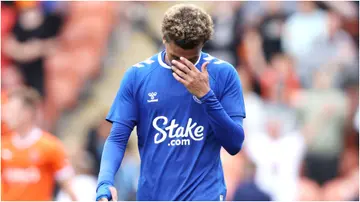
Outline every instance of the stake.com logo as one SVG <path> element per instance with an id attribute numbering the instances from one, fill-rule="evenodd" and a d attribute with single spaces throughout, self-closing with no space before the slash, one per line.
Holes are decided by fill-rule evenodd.
<path id="1" fill-rule="evenodd" d="M 170 139 L 168 146 L 190 145 L 191 141 L 191 140 L 196 141 L 200 141 L 204 139 L 204 127 L 199 125 L 195 122 L 193 122 L 192 118 L 189 118 L 187 124 L 185 128 L 176 123 L 176 120 L 174 119 L 170 121 L 170 125 L 168 125 L 169 121 L 167 117 L 163 116 L 158 116 L 153 120 L 152 124 L 154 128 L 159 132 L 155 134 L 154 138 L 154 142 L 155 144 L 159 144 L 163 142 L 168 138 Z M 166 126 L 164 129 L 158 126 L 162 122 L 162 126 Z"/>

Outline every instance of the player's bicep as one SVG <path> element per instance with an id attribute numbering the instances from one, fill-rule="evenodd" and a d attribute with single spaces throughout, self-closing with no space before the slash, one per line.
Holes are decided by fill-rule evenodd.
<path id="1" fill-rule="evenodd" d="M 122 80 L 121 84 L 111 108 L 106 118 L 106 120 L 112 123 L 115 122 L 121 123 L 130 126 L 128 127 L 133 127 L 136 125 L 137 119 L 137 110 L 134 97 L 134 90 L 135 68 L 133 67 L 127 71 Z"/>
<path id="2" fill-rule="evenodd" d="M 227 113 L 230 117 L 240 117 L 245 118 L 246 116 L 245 107 L 242 89 L 241 82 L 239 77 L 235 69 L 236 68 L 232 68 L 227 76 L 226 81 L 224 84 L 223 90 L 223 94 L 220 102 Z"/>

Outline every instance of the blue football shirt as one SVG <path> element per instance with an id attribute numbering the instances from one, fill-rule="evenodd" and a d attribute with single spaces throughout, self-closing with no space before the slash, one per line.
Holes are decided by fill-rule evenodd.
<path id="1" fill-rule="evenodd" d="M 165 50 L 150 58 L 131 67 L 126 73 L 110 111 L 106 119 L 111 122 L 118 122 L 133 127 L 137 124 L 138 147 L 141 160 L 140 176 L 138 184 L 137 200 L 223 200 L 226 196 L 226 189 L 220 155 L 221 145 L 217 142 L 207 119 L 207 114 L 198 99 L 189 93 L 187 89 L 172 76 L 172 69 L 164 62 Z M 245 117 L 245 110 L 240 80 L 234 67 L 230 64 L 202 52 L 195 65 L 200 71 L 202 63 L 209 61 L 208 69 L 210 86 L 223 107 L 230 117 Z"/>

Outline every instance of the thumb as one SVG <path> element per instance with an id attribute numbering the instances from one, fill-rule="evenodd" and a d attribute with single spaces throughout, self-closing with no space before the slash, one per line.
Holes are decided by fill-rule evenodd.
<path id="1" fill-rule="evenodd" d="M 203 64 L 201 68 L 201 71 L 204 73 L 209 73 L 207 71 L 207 67 L 209 63 L 210 62 L 207 62 L 203 63 Z"/>
<path id="2" fill-rule="evenodd" d="M 112 197 L 112 201 L 118 201 L 117 190 L 116 191 L 115 187 L 109 187 L 109 189 L 111 193 Z"/>

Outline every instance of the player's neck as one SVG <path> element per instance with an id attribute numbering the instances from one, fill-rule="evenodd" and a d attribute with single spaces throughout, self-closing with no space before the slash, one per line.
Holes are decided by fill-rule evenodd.
<path id="1" fill-rule="evenodd" d="M 35 127 L 33 123 L 31 123 L 23 125 L 14 131 L 21 137 L 25 137 L 31 132 L 34 127 Z"/>
<path id="2" fill-rule="evenodd" d="M 164 58 L 163 58 L 165 63 L 169 66 L 171 67 L 172 65 L 169 59 L 168 59 L 166 51 L 165 50 Z"/>

